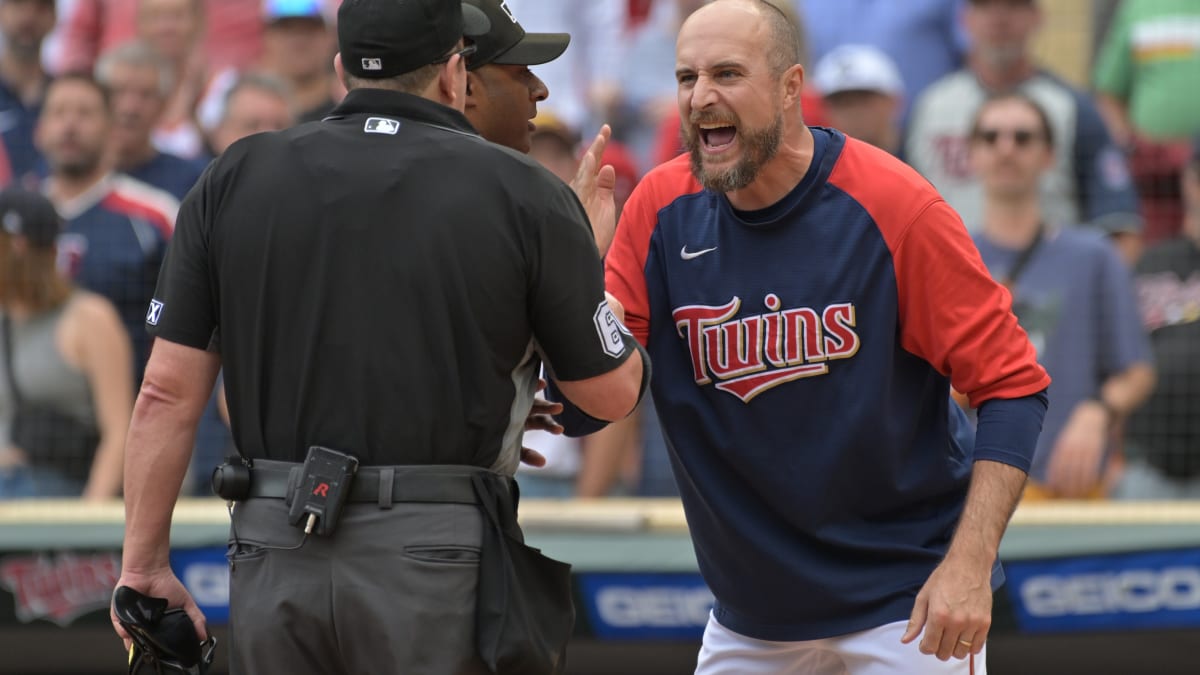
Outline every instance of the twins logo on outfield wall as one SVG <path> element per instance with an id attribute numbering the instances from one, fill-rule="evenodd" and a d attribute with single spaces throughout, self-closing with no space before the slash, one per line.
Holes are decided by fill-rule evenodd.
<path id="1" fill-rule="evenodd" d="M 73 553 L 7 556 L 0 559 L 0 586 L 11 593 L 14 599 L 15 616 L 22 624 L 41 619 L 64 627 L 70 625 L 76 618 L 92 612 L 106 609 L 120 573 L 120 558 L 116 552 L 102 553 Z"/>

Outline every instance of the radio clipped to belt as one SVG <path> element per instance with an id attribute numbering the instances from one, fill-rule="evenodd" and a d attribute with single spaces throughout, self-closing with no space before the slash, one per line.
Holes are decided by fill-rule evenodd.
<path id="1" fill-rule="evenodd" d="M 289 523 L 303 530 L 305 534 L 330 535 L 335 530 L 342 508 L 348 496 L 360 462 L 353 456 L 321 446 L 311 446 L 298 472 L 294 469 L 289 484 L 287 499 L 289 507 Z M 215 469 L 212 478 L 212 488 L 217 495 L 230 502 L 247 499 L 254 494 L 254 463 L 250 460 L 242 459 L 238 461 L 228 461 Z"/>
<path id="2" fill-rule="evenodd" d="M 355 457 L 325 447 L 311 446 L 302 467 L 299 480 L 292 494 L 289 507 L 289 523 L 304 530 L 305 534 L 329 535 L 333 533 L 359 464 Z"/>

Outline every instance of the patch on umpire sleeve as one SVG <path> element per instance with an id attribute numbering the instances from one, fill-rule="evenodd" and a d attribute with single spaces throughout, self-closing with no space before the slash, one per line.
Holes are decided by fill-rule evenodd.
<path id="1" fill-rule="evenodd" d="M 614 358 L 620 358 L 625 352 L 625 344 L 621 333 L 630 333 L 617 318 L 606 300 L 600 302 L 593 318 L 595 326 L 605 353 Z"/>
<path id="2" fill-rule="evenodd" d="M 156 326 L 159 322 L 164 305 L 164 303 L 155 299 L 151 299 L 146 318 L 146 323 Z"/>

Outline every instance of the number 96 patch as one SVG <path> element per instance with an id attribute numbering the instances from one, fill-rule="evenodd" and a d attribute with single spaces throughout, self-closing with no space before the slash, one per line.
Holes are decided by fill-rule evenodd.
<path id="1" fill-rule="evenodd" d="M 602 346 L 606 354 L 614 358 L 618 358 L 625 354 L 625 343 L 621 333 L 631 334 L 625 326 L 619 321 L 606 300 L 600 302 L 594 315 L 593 320 Z"/>

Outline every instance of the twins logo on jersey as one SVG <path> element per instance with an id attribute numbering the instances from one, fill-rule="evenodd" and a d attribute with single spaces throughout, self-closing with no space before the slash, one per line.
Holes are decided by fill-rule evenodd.
<path id="1" fill-rule="evenodd" d="M 722 306 L 690 305 L 675 309 L 672 314 L 680 337 L 688 342 L 696 384 L 703 385 L 716 381 L 715 387 L 748 402 L 762 392 L 786 382 L 827 374 L 829 361 L 850 358 L 856 354 L 861 344 L 856 327 L 855 306 L 850 303 L 831 304 L 822 310 L 805 307 L 782 309 L 782 301 L 776 294 L 768 294 L 763 301 L 769 313 L 734 319 L 742 304 L 738 296 Z"/>

